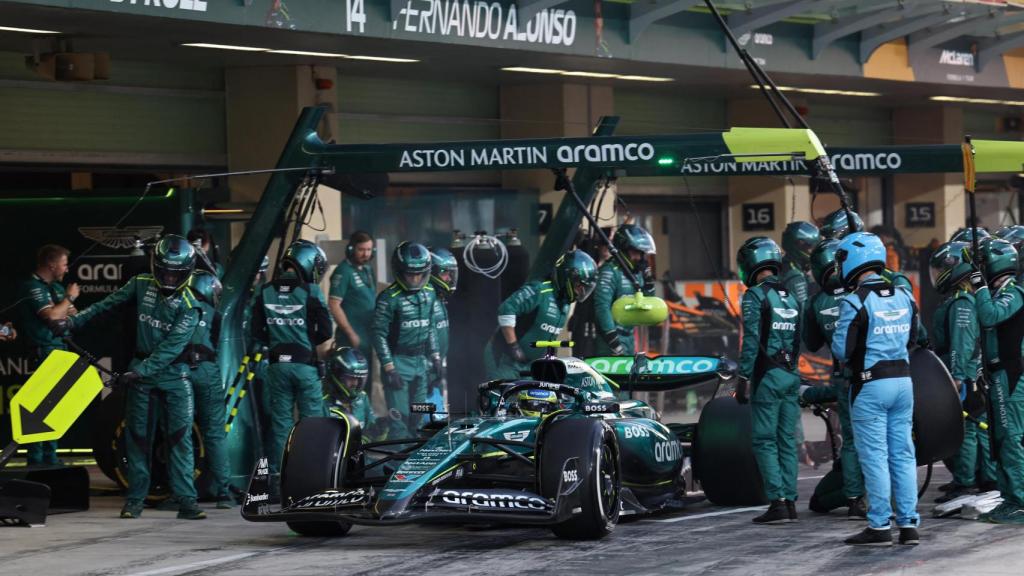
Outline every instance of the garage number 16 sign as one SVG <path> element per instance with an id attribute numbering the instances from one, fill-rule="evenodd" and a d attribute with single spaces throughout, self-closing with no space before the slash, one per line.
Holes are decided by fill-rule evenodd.
<path id="1" fill-rule="evenodd" d="M 774 203 L 744 203 L 742 206 L 742 231 L 767 231 L 774 230 L 775 226 L 774 219 Z"/>

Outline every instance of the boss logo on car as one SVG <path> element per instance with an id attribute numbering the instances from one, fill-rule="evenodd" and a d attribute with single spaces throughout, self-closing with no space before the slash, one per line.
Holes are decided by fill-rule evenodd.
<path id="1" fill-rule="evenodd" d="M 624 436 L 626 439 L 635 438 L 644 438 L 650 436 L 650 432 L 648 429 L 641 426 L 629 425 L 630 426 L 623 426 Z"/>
<path id="2" fill-rule="evenodd" d="M 349 491 L 327 491 L 302 498 L 291 507 L 294 508 L 327 508 L 359 504 L 366 502 L 368 494 L 363 488 Z"/>
<path id="3" fill-rule="evenodd" d="M 583 405 L 584 412 L 589 413 L 615 413 L 619 411 L 619 405 L 616 403 L 588 403 Z"/>
<path id="4" fill-rule="evenodd" d="M 678 460 L 682 457 L 682 450 L 680 444 L 675 441 L 660 441 L 655 443 L 655 460 L 660 463 L 663 462 L 670 462 Z"/>
<path id="5" fill-rule="evenodd" d="M 541 511 L 549 510 L 552 506 L 548 501 L 540 497 L 519 493 L 514 493 L 490 491 L 469 491 L 445 490 L 440 493 L 440 503 L 453 506 L 487 508 L 510 510 L 515 509 Z"/>
<path id="6" fill-rule="evenodd" d="M 562 474 L 563 480 L 566 483 L 577 482 L 579 479 L 578 471 L 575 469 L 571 469 L 569 470 L 563 470 Z"/>

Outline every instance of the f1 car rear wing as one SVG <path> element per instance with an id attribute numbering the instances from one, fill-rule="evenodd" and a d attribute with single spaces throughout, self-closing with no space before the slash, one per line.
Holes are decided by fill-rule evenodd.
<path id="1" fill-rule="evenodd" d="M 665 391 L 729 379 L 736 374 L 736 364 L 727 358 L 706 356 L 664 356 L 649 358 L 641 353 L 633 357 L 592 357 L 584 360 L 589 366 L 627 391 Z"/>

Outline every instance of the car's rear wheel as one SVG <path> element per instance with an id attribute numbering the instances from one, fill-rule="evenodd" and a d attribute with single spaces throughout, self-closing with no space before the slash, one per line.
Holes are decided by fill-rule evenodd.
<path id="1" fill-rule="evenodd" d="M 545 439 L 540 451 L 540 474 L 542 495 L 550 498 L 557 498 L 564 463 L 571 458 L 577 458 L 577 468 L 581 485 L 576 489 L 580 491 L 581 511 L 565 521 L 551 528 L 558 537 L 577 540 L 602 538 L 613 530 L 618 521 L 621 507 L 620 499 L 621 479 L 618 450 L 614 432 L 603 420 L 589 419 L 565 419 L 553 423 L 544 434 Z"/>
<path id="2" fill-rule="evenodd" d="M 752 432 L 751 409 L 749 404 L 741 404 L 731 397 L 721 397 L 712 400 L 702 409 L 693 443 L 693 455 L 694 475 L 699 481 L 707 498 L 714 504 L 726 506 L 748 506 L 766 503 L 762 480 L 752 449 Z"/>
<path id="3" fill-rule="evenodd" d="M 346 419 L 313 417 L 300 420 L 292 430 L 283 460 L 281 479 L 281 489 L 282 503 L 287 506 L 303 498 L 328 489 L 340 488 L 344 477 L 344 465 L 349 442 L 358 440 L 349 438 L 349 426 Z M 308 522 L 289 521 L 287 526 L 302 536 L 333 537 L 345 536 L 351 528 L 351 523 L 318 521 Z"/>

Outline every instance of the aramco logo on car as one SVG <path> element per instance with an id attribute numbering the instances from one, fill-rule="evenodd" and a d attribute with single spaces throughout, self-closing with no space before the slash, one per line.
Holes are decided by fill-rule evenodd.
<path id="1" fill-rule="evenodd" d="M 644 374 L 665 375 L 678 375 L 707 373 L 717 370 L 719 362 L 717 358 L 705 357 L 692 357 L 672 356 L 649 359 Z M 586 360 L 588 364 L 599 373 L 613 375 L 628 374 L 633 370 L 634 359 L 630 357 L 603 357 Z"/>

